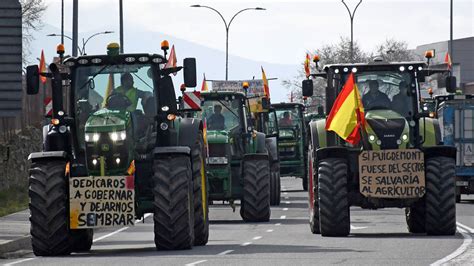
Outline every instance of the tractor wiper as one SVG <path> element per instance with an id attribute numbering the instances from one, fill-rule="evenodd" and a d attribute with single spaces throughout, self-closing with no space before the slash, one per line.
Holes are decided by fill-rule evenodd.
<path id="1" fill-rule="evenodd" d="M 104 65 L 103 67 L 90 78 L 82 85 L 79 87 L 78 91 L 82 90 L 86 85 L 98 75 L 102 73 L 106 68 L 110 66 L 111 65 Z"/>
<path id="2" fill-rule="evenodd" d="M 218 99 L 217 101 L 220 103 L 228 110 L 237 118 L 239 118 L 239 116 L 232 110 L 224 103 L 220 100 Z"/>

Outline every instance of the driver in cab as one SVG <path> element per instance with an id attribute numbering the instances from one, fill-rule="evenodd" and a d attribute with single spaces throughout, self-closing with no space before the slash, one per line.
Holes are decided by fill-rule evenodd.
<path id="1" fill-rule="evenodd" d="M 142 102 L 146 102 L 146 99 L 153 95 L 150 95 L 151 93 L 139 90 L 132 85 L 134 85 L 134 81 L 133 76 L 129 73 L 128 72 L 121 75 L 121 85 L 117 87 L 114 91 L 114 94 L 119 94 L 124 96 L 130 101 L 130 105 L 125 109 L 130 112 L 137 110 L 138 99 L 142 99 Z"/>
<path id="2" fill-rule="evenodd" d="M 214 113 L 210 115 L 210 116 L 207 120 L 207 125 L 208 123 L 209 130 L 224 130 L 225 128 L 225 117 L 221 114 L 222 110 L 222 106 L 218 105 L 215 105 L 214 108 Z"/>
<path id="3" fill-rule="evenodd" d="M 369 86 L 369 91 L 363 96 L 362 100 L 364 108 L 365 109 L 369 110 L 374 108 L 375 107 L 383 107 L 390 108 L 391 104 L 391 102 L 387 95 L 379 90 L 378 80 L 370 80 L 369 82 L 368 80 Z"/>

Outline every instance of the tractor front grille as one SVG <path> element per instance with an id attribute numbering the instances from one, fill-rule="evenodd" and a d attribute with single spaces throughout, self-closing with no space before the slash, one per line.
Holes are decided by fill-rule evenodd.
<path id="1" fill-rule="evenodd" d="M 370 126 L 374 131 L 374 132 L 381 141 L 381 149 L 397 149 L 399 145 L 396 140 L 400 140 L 402 134 L 405 127 L 405 123 L 406 123 L 405 119 L 401 118 L 396 118 L 394 119 L 367 119 L 367 121 Z"/>
<path id="2" fill-rule="evenodd" d="M 209 153 L 209 157 L 226 157 L 226 145 L 224 144 L 208 144 Z"/>

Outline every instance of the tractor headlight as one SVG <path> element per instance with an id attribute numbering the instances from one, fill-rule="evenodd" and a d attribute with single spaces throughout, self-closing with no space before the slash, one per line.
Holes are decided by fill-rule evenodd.
<path id="1" fill-rule="evenodd" d="M 85 141 L 88 142 L 98 142 L 100 138 L 100 134 L 96 133 L 85 133 Z"/>
<path id="2" fill-rule="evenodd" d="M 403 134 L 402 136 L 402 140 L 405 142 L 408 141 L 408 135 L 407 134 Z"/>
<path id="3" fill-rule="evenodd" d="M 369 142 L 374 142 L 376 139 L 375 135 L 370 134 L 369 137 Z"/>
<path id="4" fill-rule="evenodd" d="M 207 159 L 207 163 L 210 164 L 227 164 L 228 162 L 227 158 L 225 157 L 208 157 Z"/>
<path id="5" fill-rule="evenodd" d="M 118 141 L 122 141 L 126 139 L 126 131 L 118 131 L 116 132 L 110 132 L 109 135 L 110 138 L 113 142 Z"/>

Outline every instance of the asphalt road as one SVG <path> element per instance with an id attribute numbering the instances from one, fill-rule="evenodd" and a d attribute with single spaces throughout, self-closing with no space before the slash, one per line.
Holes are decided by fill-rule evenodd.
<path id="1" fill-rule="evenodd" d="M 464 227 L 463 234 L 458 233 L 454 236 L 442 237 L 409 234 L 406 228 L 403 209 L 363 210 L 359 208 L 351 208 L 351 236 L 341 238 L 329 238 L 311 234 L 307 220 L 307 194 L 301 190 L 301 181 L 291 178 L 284 178 L 282 184 L 282 205 L 272 208 L 271 222 L 265 223 L 242 223 L 237 207 L 235 214 L 229 206 L 217 204 L 211 206 L 210 214 L 211 222 L 209 245 L 183 251 L 159 252 L 155 250 L 153 239 L 153 225 L 151 217 L 146 218 L 144 223 L 137 223 L 134 227 L 102 231 L 95 234 L 95 241 L 90 253 L 74 254 L 67 257 L 37 258 L 32 255 L 14 260 L 5 260 L 0 262 L 18 265 L 151 265 L 305 265 L 347 264 L 354 265 L 426 265 L 443 262 L 456 255 L 462 254 L 450 263 L 469 264 L 474 260 L 474 246 L 472 239 L 474 232 L 474 197 L 464 197 L 464 201 L 457 206 L 458 225 Z"/>

